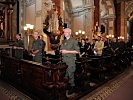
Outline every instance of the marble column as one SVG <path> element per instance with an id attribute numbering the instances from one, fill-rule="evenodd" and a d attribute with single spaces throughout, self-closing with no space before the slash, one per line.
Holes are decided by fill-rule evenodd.
<path id="1" fill-rule="evenodd" d="M 124 33 L 125 41 L 128 41 L 128 36 L 127 23 L 127 18 L 125 18 L 124 23 L 125 28 L 124 26 L 125 30 L 124 28 L 125 32 L 124 31 L 125 35 Z"/>
<path id="2" fill-rule="evenodd" d="M 95 25 L 97 21 L 99 25 L 100 12 L 100 3 L 99 5 L 100 0 L 94 0 L 94 4 L 95 8 L 94 13 L 94 25 Z"/>
<path id="3" fill-rule="evenodd" d="M 86 23 L 85 27 L 86 25 L 85 29 L 87 36 L 90 40 L 91 42 L 93 38 L 93 32 L 92 32 L 94 25 L 94 21 L 95 19 L 94 18 L 95 14 L 94 13 L 95 9 L 94 2 L 93 0 L 86 0 L 86 2 L 89 7 L 86 14 L 85 15 L 85 23 Z"/>
<path id="4" fill-rule="evenodd" d="M 121 21 L 120 28 L 121 33 L 120 31 L 120 36 L 124 36 L 125 39 L 125 33 L 126 35 L 125 30 L 125 2 L 121 2 L 121 15 L 120 13 L 121 17 Z"/>

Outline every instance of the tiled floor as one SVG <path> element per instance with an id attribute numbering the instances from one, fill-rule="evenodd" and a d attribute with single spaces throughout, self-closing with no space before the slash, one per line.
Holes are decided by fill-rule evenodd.
<path id="1" fill-rule="evenodd" d="M 12 86 L 7 83 L 2 81 L 1 79 L 0 81 L 0 91 L 1 95 L 0 96 L 0 100 L 1 100 L 3 99 L 1 98 L 6 98 L 2 100 L 32 100 L 31 98 L 19 91 Z M 2 95 L 2 93 L 3 93 L 3 94 Z"/>

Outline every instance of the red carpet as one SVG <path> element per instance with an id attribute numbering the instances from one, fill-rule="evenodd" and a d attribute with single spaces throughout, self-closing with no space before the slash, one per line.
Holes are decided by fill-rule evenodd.
<path id="1" fill-rule="evenodd" d="M 116 91 L 112 92 L 109 96 L 104 99 L 105 100 L 133 100 L 133 76 L 130 77 L 126 80 L 124 82 Z"/>

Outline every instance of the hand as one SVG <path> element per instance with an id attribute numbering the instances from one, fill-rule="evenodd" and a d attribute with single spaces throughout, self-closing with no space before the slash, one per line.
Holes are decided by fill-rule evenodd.
<path id="1" fill-rule="evenodd" d="M 36 55 L 34 54 L 30 54 L 34 57 Z"/>
<path id="2" fill-rule="evenodd" d="M 17 47 L 15 46 L 13 46 L 13 49 L 17 49 Z"/>
<path id="3" fill-rule="evenodd" d="M 66 50 L 61 50 L 59 51 L 63 54 L 67 54 L 69 52 Z"/>
<path id="4" fill-rule="evenodd" d="M 82 57 L 81 53 L 79 56 L 80 57 Z"/>
<path id="5" fill-rule="evenodd" d="M 104 48 L 107 48 L 107 46 L 104 46 Z"/>
<path id="6" fill-rule="evenodd" d="M 95 49 L 96 53 L 98 50 L 96 47 Z"/>

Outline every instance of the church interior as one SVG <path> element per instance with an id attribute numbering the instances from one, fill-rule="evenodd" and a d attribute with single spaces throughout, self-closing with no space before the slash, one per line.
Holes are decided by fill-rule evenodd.
<path id="1" fill-rule="evenodd" d="M 133 0 L 0 0 L 0 100 L 133 100 L 133 53 Z"/>

